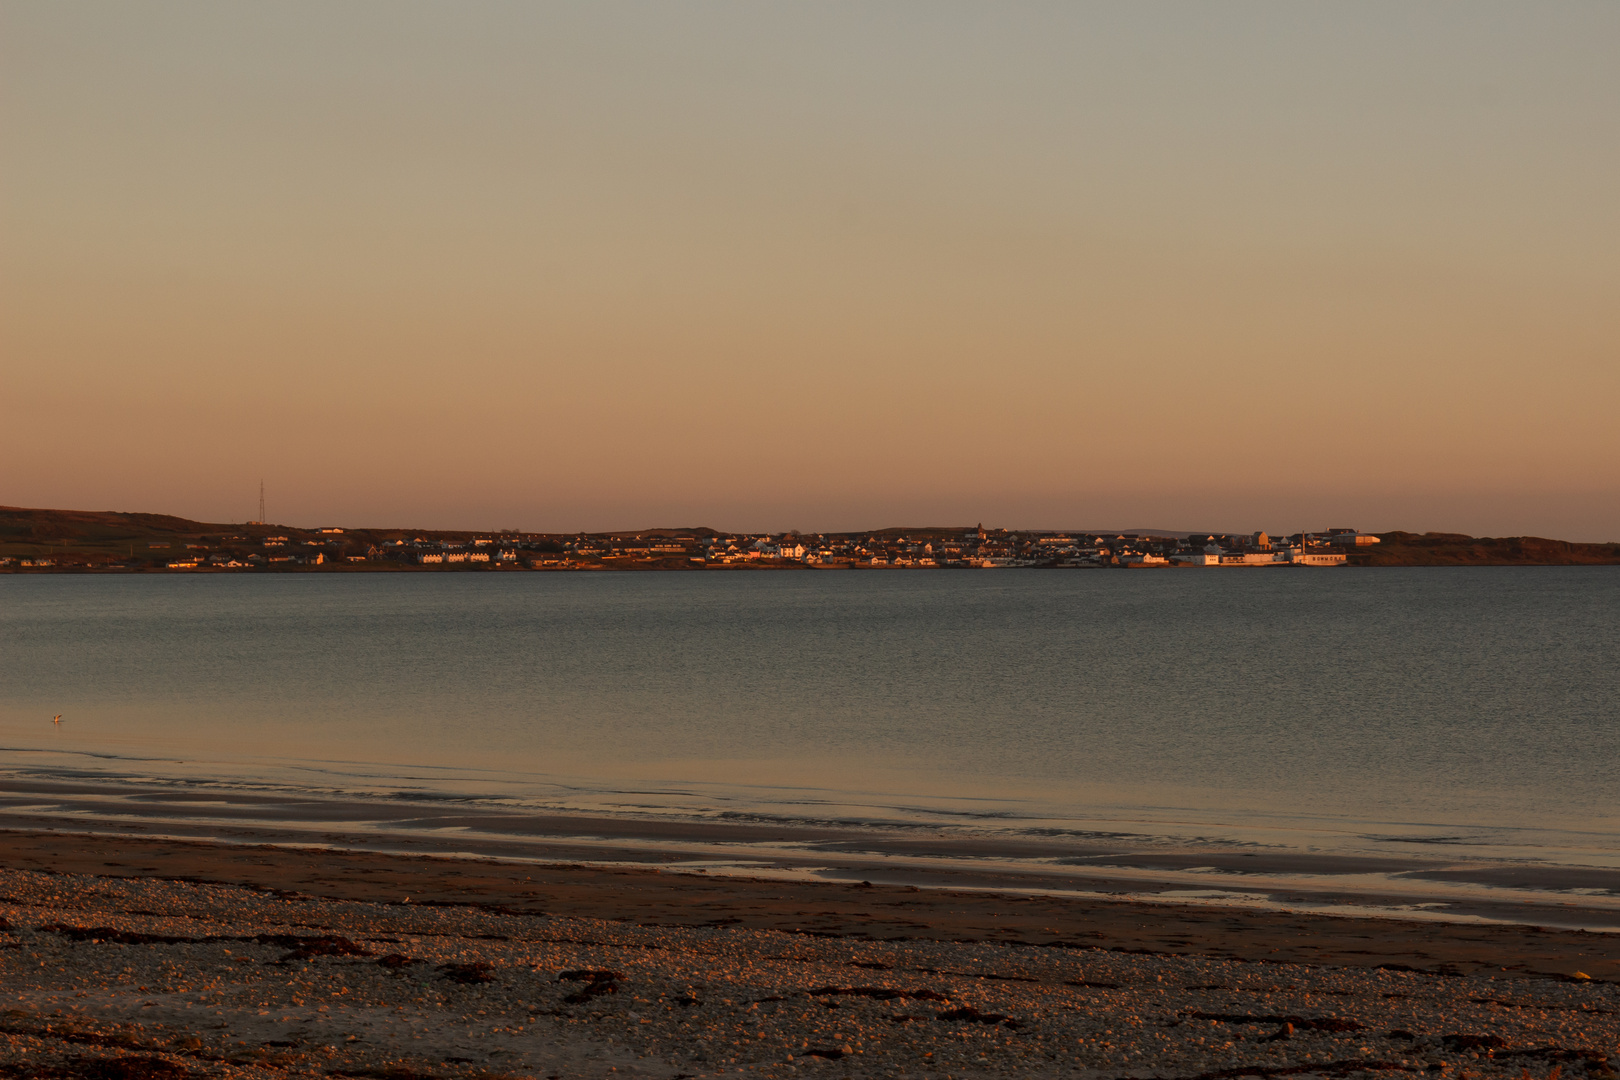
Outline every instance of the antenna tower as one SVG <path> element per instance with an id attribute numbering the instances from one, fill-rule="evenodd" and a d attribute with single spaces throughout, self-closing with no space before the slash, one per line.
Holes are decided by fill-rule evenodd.
<path id="1" fill-rule="evenodd" d="M 264 524 L 266 520 L 265 500 L 264 489 L 264 483 L 261 477 L 259 496 L 259 508 L 257 524 Z"/>

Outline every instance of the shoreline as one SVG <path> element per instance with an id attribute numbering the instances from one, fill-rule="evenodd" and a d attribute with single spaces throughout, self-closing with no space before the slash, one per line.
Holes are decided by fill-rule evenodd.
<path id="1" fill-rule="evenodd" d="M 305 845 L 363 852 L 481 858 L 547 865 L 554 863 L 641 866 L 790 881 L 873 882 L 930 889 L 945 887 L 1043 895 L 1293 912 L 1620 931 L 1620 868 L 1608 852 L 1562 852 L 1562 858 L 1503 857 L 1487 845 L 1432 844 L 1423 836 L 1333 850 L 1334 835 L 1303 832 L 1273 836 L 1241 827 L 1112 821 L 1091 827 L 1054 827 L 1044 818 L 957 823 L 940 818 L 863 819 L 713 811 L 723 800 L 629 810 L 525 804 L 499 793 L 409 792 L 340 793 L 147 777 L 141 780 L 17 771 L 0 784 L 0 830 L 147 837 L 242 845 Z"/>
<path id="2" fill-rule="evenodd" d="M 353 902 L 468 905 L 517 913 L 594 917 L 647 925 L 731 925 L 815 936 L 900 940 L 978 941 L 1056 949 L 1097 948 L 1170 955 L 1206 955 L 1245 961 L 1414 970 L 1446 975 L 1498 971 L 1548 978 L 1573 978 L 1577 972 L 1620 984 L 1620 935 L 1523 923 L 1436 921 L 1105 896 L 1035 893 L 993 879 L 926 886 L 871 880 L 818 880 L 712 873 L 699 869 L 382 852 L 304 844 L 228 843 L 81 833 L 0 831 L 0 867 L 103 877 L 207 882 Z M 903 917 L 877 914 L 867 909 L 887 904 L 904 908 Z"/>
<path id="3" fill-rule="evenodd" d="M 9 775 L 0 789 L 0 829 L 19 835 L 97 834 L 107 838 L 162 838 L 177 842 L 299 846 L 375 854 L 499 860 L 529 866 L 582 863 L 812 884 L 869 881 L 890 886 L 984 891 L 1085 900 L 1113 898 L 1160 904 L 1459 923 L 1534 925 L 1615 933 L 1620 930 L 1620 867 L 1598 864 L 1495 858 L 1477 851 L 1414 841 L 1379 852 L 1321 850 L 1304 834 L 1288 847 L 1242 839 L 1190 841 L 1186 836 L 950 824 L 926 821 L 843 821 L 674 812 L 620 812 L 513 805 L 500 799 L 434 797 L 426 793 L 364 796 L 100 778 L 55 778 Z"/>

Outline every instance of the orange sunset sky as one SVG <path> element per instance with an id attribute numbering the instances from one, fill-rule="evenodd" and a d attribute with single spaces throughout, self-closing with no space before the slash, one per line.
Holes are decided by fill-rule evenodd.
<path id="1" fill-rule="evenodd" d="M 688 3 L 7 3 L 0 21 L 0 504 L 167 512 L 222 522 L 253 517 L 262 476 L 278 523 L 567 530 L 679 524 L 779 532 L 980 521 L 1011 527 L 1433 530 L 1620 540 L 1620 6 L 1614 3 L 832 4 Z"/>

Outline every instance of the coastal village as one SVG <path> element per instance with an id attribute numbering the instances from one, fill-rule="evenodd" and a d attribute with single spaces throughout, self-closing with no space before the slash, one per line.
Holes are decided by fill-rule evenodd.
<path id="1" fill-rule="evenodd" d="M 262 522 L 220 524 L 150 513 L 0 507 L 0 574 L 71 573 L 436 572 L 652 570 L 1135 569 L 1379 566 L 1620 565 L 1620 542 L 1584 543 L 1527 536 L 1483 538 L 1451 533 L 1363 532 L 1346 526 L 1288 534 L 1143 531 L 1028 530 L 970 526 L 878 529 L 855 532 L 730 532 L 700 527 L 566 534 L 510 530 L 472 531 L 352 528 L 333 525 L 308 529 Z"/>
<path id="2" fill-rule="evenodd" d="M 972 527 L 877 530 L 854 533 L 729 533 L 703 528 L 616 533 L 545 534 L 511 531 L 465 532 L 348 529 L 336 526 L 305 530 L 269 525 L 213 526 L 153 515 L 78 515 L 84 517 L 151 519 L 81 524 L 76 530 L 57 522 L 36 522 L 19 542 L 0 547 L 0 572 L 59 571 L 241 572 L 291 570 L 542 571 L 636 569 L 973 569 L 1052 568 L 1087 569 L 1326 567 L 1346 565 L 1348 555 L 1380 540 L 1347 527 L 1273 537 L 1262 531 L 1240 534 L 1085 533 Z"/>
<path id="3" fill-rule="evenodd" d="M 1062 568 L 1217 566 L 1344 565 L 1344 547 L 1379 541 L 1350 529 L 1273 539 L 1263 532 L 1236 536 L 1203 534 L 1175 537 L 1146 534 L 1076 534 L 1052 532 L 1016 532 L 979 527 L 965 530 L 922 530 L 843 534 L 721 534 L 704 530 L 672 534 L 583 535 L 576 537 L 478 537 L 462 543 L 401 539 L 367 554 L 367 558 L 400 558 L 422 565 L 452 565 L 458 563 L 523 564 L 535 569 L 593 569 L 635 564 L 683 563 L 704 568 L 798 566 L 827 569 Z"/>

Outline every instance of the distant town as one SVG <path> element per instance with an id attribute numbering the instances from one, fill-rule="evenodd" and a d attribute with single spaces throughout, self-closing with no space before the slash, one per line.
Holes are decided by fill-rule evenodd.
<path id="1" fill-rule="evenodd" d="M 447 536 L 438 532 L 389 536 L 335 526 L 258 534 L 246 525 L 242 531 L 167 540 L 144 539 L 139 549 L 132 543 L 124 556 L 77 551 L 20 558 L 0 557 L 0 566 L 34 569 L 65 567 L 136 570 L 225 571 L 353 566 L 441 569 L 597 570 L 635 567 L 669 569 L 794 566 L 847 569 L 1016 568 L 1147 568 L 1177 565 L 1214 567 L 1337 566 L 1346 563 L 1345 549 L 1380 541 L 1349 528 L 1274 538 L 1263 532 L 1180 536 L 1022 531 L 983 528 L 892 530 L 814 535 L 727 533 L 704 529 L 566 535 L 506 532 Z"/>
<path id="2" fill-rule="evenodd" d="M 0 573 L 103 572 L 220 573 L 310 571 L 467 571 L 1010 569 L 1328 568 L 1349 565 L 1620 563 L 1620 544 L 1574 544 L 1536 538 L 1479 539 L 1453 534 L 1367 534 L 1349 526 L 1273 536 L 1265 532 L 1183 534 L 1006 529 L 975 526 L 907 528 L 831 533 L 737 533 L 701 528 L 570 534 L 351 528 L 335 525 L 304 529 L 256 522 L 218 526 L 164 515 L 0 508 Z"/>

